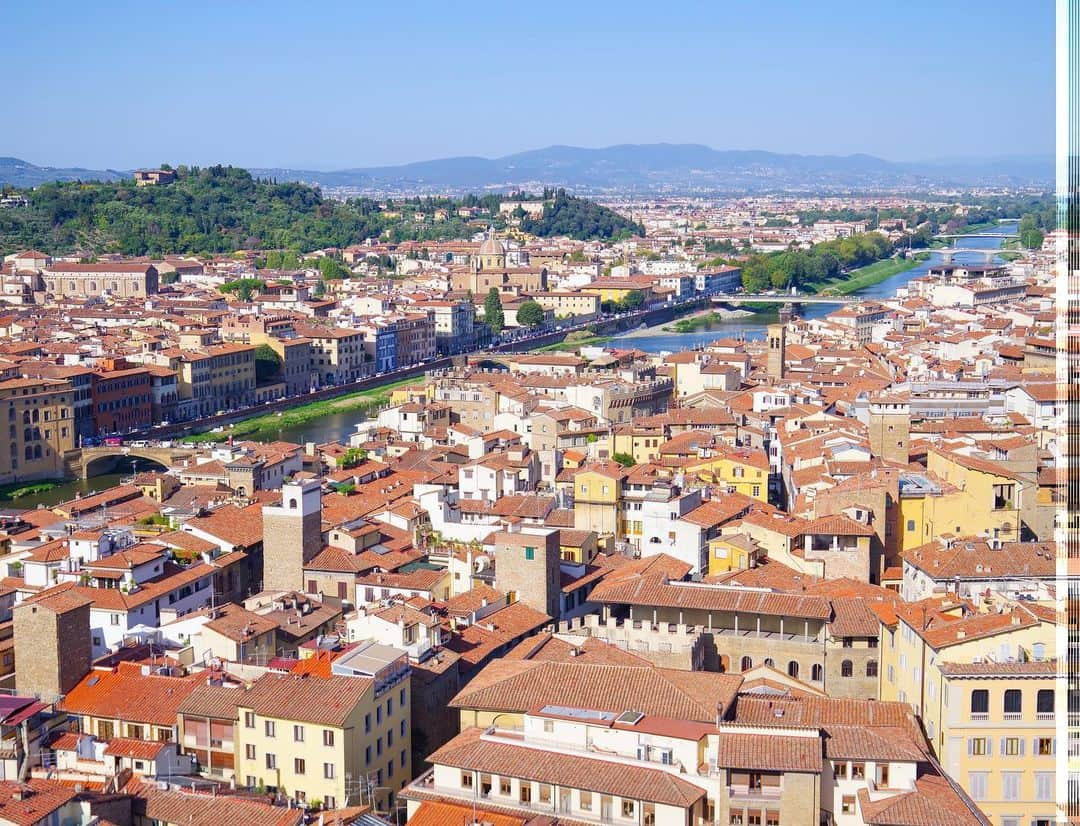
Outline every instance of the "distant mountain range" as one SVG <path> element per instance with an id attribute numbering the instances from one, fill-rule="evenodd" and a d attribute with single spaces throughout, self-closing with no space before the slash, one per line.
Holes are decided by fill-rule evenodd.
<path id="1" fill-rule="evenodd" d="M 1054 161 L 1048 156 L 972 159 L 917 163 L 894 162 L 864 154 L 842 156 L 782 154 L 757 150 L 718 150 L 698 144 L 628 144 L 596 149 L 565 146 L 552 146 L 497 158 L 457 157 L 388 166 L 325 171 L 284 168 L 251 168 L 252 175 L 315 184 L 323 187 L 383 192 L 455 192 L 511 189 L 518 187 L 562 186 L 583 192 L 715 192 L 914 188 L 930 186 L 1045 185 L 1054 181 Z M 29 187 L 48 180 L 114 180 L 127 172 L 40 167 L 12 158 L 0 158 L 0 182 Z"/>
<path id="2" fill-rule="evenodd" d="M 130 177 L 132 173 L 115 170 L 97 170 L 78 168 L 43 167 L 12 157 L 0 157 L 0 185 L 12 185 L 18 187 L 33 187 L 45 182 L 60 181 L 88 180 L 109 181 Z"/>

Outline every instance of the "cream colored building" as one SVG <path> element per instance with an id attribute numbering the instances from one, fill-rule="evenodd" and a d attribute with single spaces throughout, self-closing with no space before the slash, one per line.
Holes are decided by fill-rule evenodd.
<path id="1" fill-rule="evenodd" d="M 411 778 L 411 750 L 409 669 L 404 651 L 395 659 L 386 658 L 387 647 L 368 644 L 344 653 L 332 662 L 316 660 L 311 666 L 288 674 L 270 673 L 257 680 L 238 702 L 236 778 L 240 785 L 277 791 L 298 802 L 320 801 L 327 808 L 358 805 L 374 796 L 380 811 L 389 810 L 397 793 Z"/>

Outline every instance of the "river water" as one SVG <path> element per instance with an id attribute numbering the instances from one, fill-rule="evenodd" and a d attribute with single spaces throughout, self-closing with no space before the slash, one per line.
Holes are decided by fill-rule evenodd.
<path id="1" fill-rule="evenodd" d="M 777 320 L 777 310 L 771 309 L 748 316 L 718 322 L 705 329 L 687 333 L 669 333 L 656 326 L 654 334 L 644 335 L 640 332 L 615 336 L 608 346 L 634 348 L 651 353 L 675 352 L 705 345 L 722 338 L 742 338 L 753 340 L 764 338 L 766 325 Z M 913 263 L 912 267 L 852 294 L 871 299 L 893 298 L 897 289 L 906 285 L 911 279 L 925 275 L 931 265 L 940 260 L 939 255 L 932 251 L 931 257 L 925 261 Z M 1001 247 L 1002 239 L 982 237 L 979 232 L 956 240 L 956 247 L 967 249 L 995 249 Z M 834 305 L 810 304 L 804 306 L 803 318 L 813 318 L 824 316 L 838 308 Z M 1018 223 L 1007 223 L 982 232 L 987 233 L 1010 233 L 1017 231 Z M 955 261 L 971 263 L 983 261 L 983 255 L 966 255 L 962 253 L 953 257 Z"/>
<path id="2" fill-rule="evenodd" d="M 750 340 L 763 338 L 766 326 L 777 319 L 777 311 L 772 310 L 713 324 L 709 329 L 686 333 L 668 333 L 657 327 L 655 334 L 620 335 L 611 339 L 611 346 L 633 348 L 652 353 L 674 352 L 704 345 L 721 338 L 741 337 Z M 346 441 L 358 422 L 363 421 L 363 414 L 356 411 L 331 413 L 292 427 L 282 427 L 274 437 L 281 440 L 302 444 L 306 442 L 325 443 L 337 440 Z M 131 471 L 125 468 L 125 472 L 102 475 L 88 479 L 67 482 L 49 491 L 12 500 L 0 497 L 0 508 L 33 508 L 39 505 L 49 506 L 86 494 L 107 489 L 131 475 Z M 929 260 L 916 263 L 910 268 L 855 293 L 866 298 L 890 298 L 911 279 L 926 274 L 930 265 L 940 257 L 934 254 Z M 976 233 L 957 240 L 957 247 L 972 249 L 994 249 L 1001 246 L 1001 239 L 981 237 Z M 835 309 L 835 305 L 805 305 L 805 317 L 812 318 L 828 314 Z M 1017 223 L 1009 223 L 983 232 L 1016 232 Z M 982 261 L 982 255 L 955 255 L 955 261 Z M 154 463 L 139 463 L 135 464 L 134 470 L 159 469 Z"/>

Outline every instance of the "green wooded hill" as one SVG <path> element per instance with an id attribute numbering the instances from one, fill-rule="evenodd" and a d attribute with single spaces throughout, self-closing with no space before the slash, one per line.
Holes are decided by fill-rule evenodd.
<path id="1" fill-rule="evenodd" d="M 469 238 L 487 225 L 503 226 L 506 218 L 497 214 L 501 195 L 467 196 L 455 199 L 409 198 L 381 203 L 364 197 L 341 202 L 324 198 L 318 190 L 300 183 L 256 179 L 244 169 L 224 166 L 176 168 L 177 180 L 164 185 L 137 187 L 133 179 L 109 182 L 51 182 L 23 192 L 30 204 L 0 210 L 0 254 L 33 247 L 54 254 L 118 252 L 123 254 L 159 256 L 172 253 L 225 253 L 243 249 L 291 249 L 305 251 L 332 246 L 340 247 L 383 236 L 392 241 L 432 241 Z M 529 232 L 544 236 L 566 234 L 576 238 L 612 238 L 640 230 L 610 209 L 560 192 Z M 435 209 L 446 209 L 446 220 L 434 220 Z M 474 208 L 468 219 L 458 216 L 459 208 Z"/>

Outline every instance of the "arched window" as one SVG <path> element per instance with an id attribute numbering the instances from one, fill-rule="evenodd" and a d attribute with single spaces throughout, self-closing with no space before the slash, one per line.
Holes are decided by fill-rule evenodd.
<path id="1" fill-rule="evenodd" d="M 97 290 L 97 285 L 95 281 L 91 281 L 90 283 L 89 281 L 89 291 L 92 292 L 96 292 Z"/>
<path id="2" fill-rule="evenodd" d="M 752 658 L 748 656 L 744 656 L 741 660 L 741 671 L 745 672 L 749 670 L 753 667 Z"/>
<path id="3" fill-rule="evenodd" d="M 24 452 L 24 458 L 27 460 L 32 460 L 33 454 L 32 448 L 30 445 L 26 445 Z"/>
<path id="4" fill-rule="evenodd" d="M 1008 715 L 1019 715 L 1022 711 L 1022 692 L 1018 689 L 1010 689 L 1005 691 L 1003 703 L 1003 712 Z"/>
<path id="5" fill-rule="evenodd" d="M 788 662 L 787 670 L 788 676 L 793 678 L 798 679 L 799 675 L 799 663 L 793 660 Z"/>
<path id="6" fill-rule="evenodd" d="M 25 410 L 23 414 L 23 419 L 22 417 L 23 424 L 31 424 L 30 414 L 30 410 Z"/>
<path id="7" fill-rule="evenodd" d="M 34 459 L 38 459 L 42 458 L 42 450 L 41 445 L 34 445 Z"/>
<path id="8" fill-rule="evenodd" d="M 983 715 L 988 714 L 989 704 L 989 693 L 987 689 L 976 689 L 971 691 L 970 704 L 970 713 Z"/>
<path id="9" fill-rule="evenodd" d="M 31 419 L 32 423 L 39 423 L 39 412 L 36 408 L 32 412 Z"/>
<path id="10" fill-rule="evenodd" d="M 289 500 L 289 505 L 290 509 L 297 509 L 298 506 L 297 501 L 295 498 Z"/>
<path id="11" fill-rule="evenodd" d="M 8 408 L 8 417 L 9 421 L 14 421 L 16 417 L 16 413 L 13 405 Z"/>
<path id="12" fill-rule="evenodd" d="M 1033 659 L 1037 661 L 1041 661 L 1045 659 L 1045 643 L 1038 642 L 1033 644 L 1032 651 Z"/>
<path id="13" fill-rule="evenodd" d="M 853 674 L 853 664 L 851 660 L 844 660 L 841 664 L 841 677 L 851 677 Z"/>
<path id="14" fill-rule="evenodd" d="M 821 664 L 813 664 L 811 672 L 811 680 L 817 682 L 821 682 L 823 678 L 823 668 Z"/>
<path id="15" fill-rule="evenodd" d="M 764 661 L 764 665 L 771 668 L 775 667 L 774 659 L 770 658 L 766 658 Z"/>
<path id="16" fill-rule="evenodd" d="M 866 663 L 866 677 L 878 677 L 878 662 L 875 660 L 871 660 Z"/>
<path id="17" fill-rule="evenodd" d="M 33 432 L 31 428 L 24 428 L 24 442 L 33 440 Z"/>

